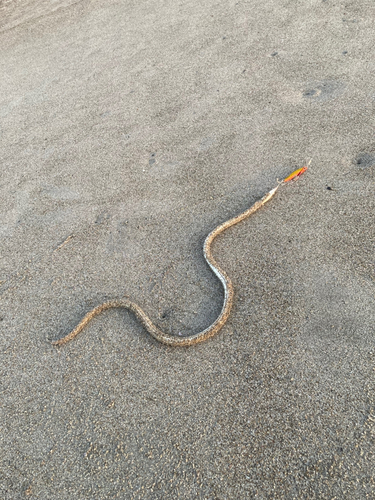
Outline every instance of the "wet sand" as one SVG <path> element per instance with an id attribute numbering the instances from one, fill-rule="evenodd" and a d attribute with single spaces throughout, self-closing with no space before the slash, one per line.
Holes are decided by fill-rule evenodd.
<path id="1" fill-rule="evenodd" d="M 81 499 L 362 499 L 374 497 L 375 372 L 374 357 L 375 284 L 374 211 L 375 143 L 373 121 L 375 103 L 374 62 L 374 6 L 372 1 L 259 1 L 161 1 L 127 2 L 15 0 L 0 3 L 0 381 L 0 499 Z M 215 338 L 191 348 L 170 348 L 155 342 L 129 312 L 113 310 L 95 319 L 74 341 L 58 349 L 50 343 L 68 333 L 91 308 L 109 299 L 130 296 L 167 332 L 193 333 L 207 327 L 221 311 L 222 288 L 205 263 L 202 251 L 204 238 L 216 225 L 244 210 L 311 157 L 310 169 L 297 181 L 284 186 L 262 210 L 217 238 L 212 253 L 235 284 L 235 304 L 227 324 Z"/>

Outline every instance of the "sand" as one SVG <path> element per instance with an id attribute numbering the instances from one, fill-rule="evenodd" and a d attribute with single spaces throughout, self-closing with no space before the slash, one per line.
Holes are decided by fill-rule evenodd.
<path id="1" fill-rule="evenodd" d="M 85 1 L 0 1 L 0 389 L 0 499 L 9 500 L 28 498 L 63 500 L 78 499 L 357 499 L 374 498 L 375 375 L 374 364 L 375 277 L 374 216 L 375 137 L 374 1 L 205 0 Z M 89 309 L 110 298 L 132 297 L 165 331 L 191 333 L 207 327 L 217 316 L 223 300 L 221 287 L 205 263 L 202 252 L 204 237 L 218 224 L 244 210 L 311 157 L 310 169 L 297 181 L 284 186 L 262 210 L 218 238 L 212 251 L 235 285 L 235 304 L 228 323 L 214 339 L 190 348 L 169 348 L 154 341 L 127 311 L 110 311 L 95 319 L 79 337 L 60 349 L 50 343 L 68 333 Z"/>

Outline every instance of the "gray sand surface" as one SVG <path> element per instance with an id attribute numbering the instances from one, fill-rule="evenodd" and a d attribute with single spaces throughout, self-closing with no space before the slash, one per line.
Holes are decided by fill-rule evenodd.
<path id="1" fill-rule="evenodd" d="M 375 166 L 375 5 L 373 0 L 182 0 L 48 0 L 6 0 L 0 1 L 0 460 L 0 499 L 82 500 L 87 499 L 375 499 L 375 386 L 374 379 L 375 263 L 374 188 Z M 207 327 L 219 313 L 223 297 L 221 287 L 205 263 L 202 252 L 204 237 L 218 224 L 244 210 L 309 158 L 313 158 L 309 171 L 297 181 L 284 186 L 262 210 L 218 238 L 213 247 L 215 257 L 232 278 L 236 292 L 234 308 L 226 326 L 215 338 L 191 348 L 168 348 L 153 340 L 129 312 L 110 310 L 93 321 L 80 336 L 62 348 L 53 348 L 50 342 L 67 334 L 90 308 L 110 298 L 132 297 L 165 331 L 191 333 Z"/>

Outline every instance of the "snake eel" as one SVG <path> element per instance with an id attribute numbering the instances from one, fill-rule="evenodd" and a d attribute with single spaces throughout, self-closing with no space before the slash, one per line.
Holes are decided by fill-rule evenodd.
<path id="1" fill-rule="evenodd" d="M 180 337 L 167 334 L 157 327 L 139 305 L 127 299 L 109 301 L 101 304 L 88 312 L 76 327 L 66 336 L 56 341 L 52 342 L 53 345 L 60 346 L 75 338 L 93 318 L 108 309 L 115 308 L 123 308 L 132 311 L 151 336 L 161 343 L 171 346 L 188 346 L 205 341 L 219 332 L 228 319 L 233 304 L 234 292 L 232 283 L 229 277 L 218 265 L 212 255 L 211 250 L 211 245 L 214 239 L 228 228 L 242 221 L 247 218 L 258 210 L 268 201 L 274 196 L 280 185 L 302 174 L 308 167 L 303 167 L 294 172 L 256 202 L 247 210 L 233 218 L 221 224 L 217 227 L 206 237 L 203 248 L 204 258 L 213 272 L 221 282 L 224 290 L 224 302 L 220 313 L 216 320 L 207 328 L 198 333 L 187 336 Z"/>

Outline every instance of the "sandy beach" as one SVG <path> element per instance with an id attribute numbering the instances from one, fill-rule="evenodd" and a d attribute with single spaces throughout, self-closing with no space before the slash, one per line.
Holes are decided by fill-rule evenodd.
<path id="1" fill-rule="evenodd" d="M 0 499 L 81 500 L 135 499 L 160 500 L 375 499 L 375 236 L 374 213 L 375 146 L 374 125 L 375 99 L 375 6 L 373 0 L 205 0 L 88 1 L 84 0 L 5 0 L 0 7 Z M 202 249 L 206 235 L 219 224 L 243 211 L 310 158 L 309 170 L 295 182 L 287 183 L 260 211 L 216 238 L 212 253 L 233 282 L 236 297 L 228 322 L 214 338 L 190 348 L 169 347 L 156 342 L 129 311 L 111 310 L 94 319 L 76 339 L 59 348 L 50 344 L 68 333 L 89 310 L 106 300 L 130 297 L 167 333 L 193 334 L 213 323 L 223 305 L 223 289 L 204 261 Z"/>

